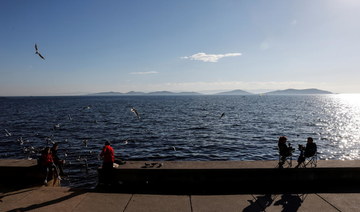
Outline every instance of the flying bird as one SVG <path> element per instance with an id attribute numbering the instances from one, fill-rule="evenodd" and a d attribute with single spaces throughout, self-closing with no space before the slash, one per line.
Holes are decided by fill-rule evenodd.
<path id="1" fill-rule="evenodd" d="M 82 141 L 86 148 L 88 145 L 88 141 L 89 140 L 85 139 Z"/>
<path id="2" fill-rule="evenodd" d="M 139 114 L 135 108 L 132 108 L 130 109 L 131 111 L 132 112 L 136 115 L 138 119 L 140 119 L 140 115 Z"/>
<path id="3" fill-rule="evenodd" d="M 40 54 L 40 52 L 38 50 L 37 44 L 35 44 L 35 50 L 36 50 L 35 54 L 40 55 L 38 56 L 44 60 L 46 59 Z"/>
<path id="4" fill-rule="evenodd" d="M 225 113 L 222 113 L 219 119 L 220 119 L 225 116 Z"/>
<path id="5" fill-rule="evenodd" d="M 91 109 L 91 106 L 89 104 L 88 106 L 84 106 L 83 109 L 83 110 L 87 110 Z"/>
<path id="6" fill-rule="evenodd" d="M 13 135 L 8 131 L 5 129 L 4 128 L 6 135 L 5 133 L 6 137 L 9 137 Z"/>

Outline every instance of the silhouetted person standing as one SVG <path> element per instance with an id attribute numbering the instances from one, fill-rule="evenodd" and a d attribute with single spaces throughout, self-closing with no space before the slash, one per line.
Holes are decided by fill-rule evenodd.
<path id="1" fill-rule="evenodd" d="M 58 167 L 60 176 L 64 176 L 63 167 L 63 166 L 65 162 L 65 160 L 60 159 L 57 153 L 58 149 L 58 143 L 54 143 L 52 148 L 51 149 L 52 156 L 53 158 L 54 164 Z"/>
<path id="2" fill-rule="evenodd" d="M 103 172 L 104 179 L 104 183 L 109 184 L 111 184 L 113 166 L 115 158 L 114 153 L 114 149 L 110 146 L 110 142 L 106 141 L 101 153 L 100 154 L 100 155 L 103 160 L 102 168 Z"/>

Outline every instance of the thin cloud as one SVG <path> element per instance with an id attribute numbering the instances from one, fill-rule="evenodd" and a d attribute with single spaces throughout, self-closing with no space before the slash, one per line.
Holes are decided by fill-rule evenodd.
<path id="1" fill-rule="evenodd" d="M 293 21 L 292 19 L 291 25 L 297 25 L 297 23 L 298 23 L 296 19 L 294 19 Z"/>
<path id="2" fill-rule="evenodd" d="M 147 72 L 132 72 L 129 74 L 138 75 L 144 75 L 153 74 L 157 74 L 160 72 L 154 71 L 149 71 Z"/>
<path id="3" fill-rule="evenodd" d="M 207 62 L 218 62 L 218 60 L 222 58 L 227 57 L 241 56 L 243 54 L 239 53 L 235 53 L 219 54 L 208 54 L 202 52 L 189 56 L 185 56 L 181 58 L 183 59 L 187 59 L 200 61 Z"/>

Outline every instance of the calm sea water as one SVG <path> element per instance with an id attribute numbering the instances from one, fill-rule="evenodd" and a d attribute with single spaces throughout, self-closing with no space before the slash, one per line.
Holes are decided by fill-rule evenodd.
<path id="1" fill-rule="evenodd" d="M 126 160 L 243 160 L 276 160 L 278 156 L 277 151 L 277 140 L 279 136 L 285 135 L 293 146 L 306 143 L 306 137 L 313 137 L 318 146 L 320 159 L 335 159 L 346 160 L 359 159 L 360 135 L 360 95 L 355 94 L 349 95 L 339 94 L 337 95 L 292 96 L 134 96 L 88 97 L 22 97 L 0 98 L 0 158 L 37 158 L 39 150 L 53 142 L 60 142 L 59 155 L 67 161 L 65 171 L 70 175 L 64 184 L 68 186 L 80 187 L 90 187 L 96 184 L 97 176 L 96 169 L 102 162 L 97 158 L 105 141 L 110 141 L 116 152 L 116 157 Z M 140 113 L 140 120 L 130 111 L 133 106 Z M 220 119 L 222 113 L 226 114 Z"/>

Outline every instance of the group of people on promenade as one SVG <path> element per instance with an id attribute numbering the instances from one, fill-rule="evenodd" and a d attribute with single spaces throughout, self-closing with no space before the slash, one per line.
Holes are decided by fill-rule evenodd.
<path id="1" fill-rule="evenodd" d="M 57 180 L 61 180 L 61 177 L 66 176 L 63 170 L 63 165 L 65 164 L 65 160 L 60 159 L 57 153 L 59 144 L 58 143 L 54 143 L 52 147 L 45 147 L 39 159 L 39 165 L 43 168 L 46 175 L 44 182 L 44 184 L 47 184 L 49 177 L 49 173 L 53 173 Z M 102 168 L 104 172 L 104 176 L 107 178 L 103 181 L 105 181 L 109 182 L 112 174 L 112 170 L 115 159 L 114 149 L 110 146 L 110 142 L 106 141 L 104 146 L 100 154 L 100 158 L 101 157 L 103 161 Z"/>
<path id="2" fill-rule="evenodd" d="M 313 138 L 308 136 L 307 141 L 305 148 L 303 145 L 299 145 L 300 154 L 297 161 L 299 163 L 294 167 L 297 168 L 306 160 L 304 159 L 314 156 L 317 152 L 317 147 L 316 143 L 313 142 Z M 290 143 L 287 144 L 287 138 L 284 136 L 280 136 L 282 137 L 279 137 L 278 145 L 280 157 L 279 162 L 279 168 L 282 168 L 285 162 L 287 157 L 291 156 L 295 149 L 290 145 Z"/>
<path id="3" fill-rule="evenodd" d="M 45 169 L 46 173 L 45 184 L 47 183 L 50 171 L 54 171 L 57 179 L 61 180 L 61 176 L 65 176 L 63 170 L 63 166 L 66 160 L 61 160 L 58 156 L 57 152 L 58 150 L 58 143 L 54 143 L 52 147 L 46 147 L 43 151 L 39 163 Z M 104 182 L 111 182 L 112 171 L 115 160 L 115 156 L 114 149 L 110 146 L 110 142 L 106 141 L 104 146 L 99 156 L 103 159 L 102 168 L 104 175 Z M 317 145 L 313 141 L 313 137 L 308 137 L 307 142 L 305 148 L 303 145 L 299 145 L 300 154 L 297 161 L 298 163 L 295 168 L 299 167 L 300 164 L 304 162 L 306 158 L 311 157 L 315 155 L 317 151 Z M 284 136 L 279 137 L 278 146 L 280 156 L 279 161 L 279 168 L 282 168 L 285 162 L 287 157 L 291 156 L 295 149 L 287 142 L 287 138 Z"/>

